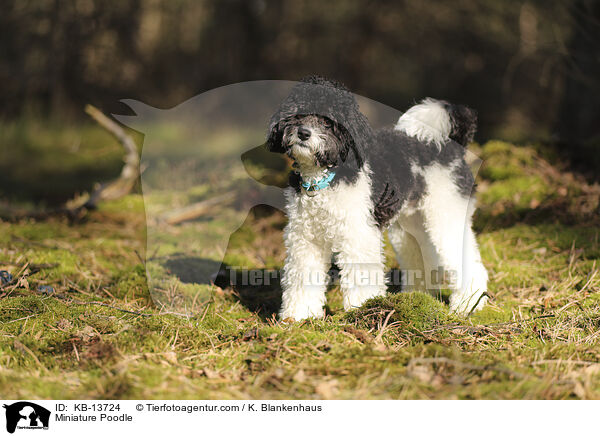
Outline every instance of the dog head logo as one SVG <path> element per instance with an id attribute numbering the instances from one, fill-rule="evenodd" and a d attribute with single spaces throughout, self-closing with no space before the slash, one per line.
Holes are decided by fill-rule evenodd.
<path id="1" fill-rule="evenodd" d="M 48 429 L 51 412 L 45 408 L 34 403 L 22 401 L 23 402 L 17 402 L 10 405 L 4 405 L 6 417 L 6 428 L 9 433 L 14 433 L 16 429 Z"/>

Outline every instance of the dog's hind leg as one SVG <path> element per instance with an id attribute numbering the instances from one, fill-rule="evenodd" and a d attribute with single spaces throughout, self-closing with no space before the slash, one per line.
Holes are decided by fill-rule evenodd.
<path id="1" fill-rule="evenodd" d="M 328 273 L 331 257 L 331 248 L 325 244 L 319 244 L 305 238 L 302 231 L 293 231 L 294 223 L 292 219 L 284 231 L 284 236 L 287 253 L 281 281 L 283 291 L 282 300 L 282 305 L 279 315 L 282 320 L 289 318 L 298 321 L 311 317 L 320 318 L 324 316 L 324 307 L 326 300 L 325 292 L 329 279 Z"/>
<path id="2" fill-rule="evenodd" d="M 428 191 L 423 200 L 422 212 L 424 218 L 423 222 L 428 235 L 436 249 L 440 260 L 440 265 L 445 272 L 454 275 L 450 285 L 453 292 L 450 298 L 450 308 L 455 312 L 466 315 L 475 310 L 481 309 L 487 301 L 487 282 L 488 278 L 486 270 L 482 263 L 476 240 L 472 228 L 472 215 L 474 208 L 474 202 L 460 194 L 456 189 L 445 168 L 432 168 L 426 178 L 428 182 Z"/>
<path id="3" fill-rule="evenodd" d="M 439 270 L 441 262 L 437 250 L 425 228 L 423 214 L 418 212 L 408 216 L 400 216 L 390 231 L 392 244 L 399 238 L 398 234 L 400 230 L 404 232 L 397 249 L 394 244 L 402 268 L 406 278 L 406 285 L 404 289 L 411 291 L 425 291 L 437 297 L 442 286 L 442 278 Z"/>
<path id="4" fill-rule="evenodd" d="M 423 258 L 420 247 L 415 237 L 405 230 L 400 224 L 396 222 L 389 227 L 388 232 L 388 237 L 393 248 L 402 274 L 402 290 L 406 291 L 423 290 L 423 286 L 419 282 L 422 280 L 425 268 L 423 262 Z"/>
<path id="5" fill-rule="evenodd" d="M 482 262 L 479 250 L 474 233 L 471 227 L 471 218 L 464 231 L 463 254 L 463 266 L 462 281 L 460 289 L 452 294 L 450 298 L 450 307 L 454 312 L 465 314 L 482 309 L 485 305 L 488 299 L 487 294 L 487 288 L 488 274 Z"/>

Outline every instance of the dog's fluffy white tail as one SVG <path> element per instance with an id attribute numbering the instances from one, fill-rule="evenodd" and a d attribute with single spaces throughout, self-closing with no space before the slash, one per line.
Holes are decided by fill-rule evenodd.
<path id="1" fill-rule="evenodd" d="M 407 110 L 398 120 L 395 129 L 426 143 L 435 144 L 440 151 L 442 146 L 447 140 L 452 140 L 464 146 L 473 141 L 477 126 L 477 112 L 465 106 L 452 104 L 445 101 L 426 98 L 418 104 Z"/>
<path id="2" fill-rule="evenodd" d="M 402 131 L 408 135 L 416 138 L 421 141 L 435 144 L 439 149 L 447 141 L 449 140 L 452 129 L 452 124 L 450 115 L 443 102 L 430 98 L 426 98 L 416 105 L 408 109 L 399 119 L 395 127 L 396 130 Z"/>

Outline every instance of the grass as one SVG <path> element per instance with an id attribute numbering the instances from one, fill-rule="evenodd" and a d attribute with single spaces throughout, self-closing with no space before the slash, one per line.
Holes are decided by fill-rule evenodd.
<path id="1" fill-rule="evenodd" d="M 492 142 L 474 150 L 485 161 L 478 178 L 481 205 L 476 220 L 483 259 L 490 272 L 490 305 L 466 320 L 449 314 L 446 305 L 427 294 L 402 293 L 368 301 L 363 307 L 346 313 L 342 310 L 339 289 L 330 289 L 327 318 L 283 325 L 272 316 L 281 299 L 277 286 L 259 288 L 201 286 L 209 295 L 189 318 L 160 312 L 151 300 L 141 259 L 145 252 L 144 206 L 140 195 L 131 195 L 119 201 L 103 205 L 75 226 L 65 220 L 0 222 L 0 267 L 16 276 L 13 283 L 0 289 L 0 396 L 7 398 L 43 398 L 316 399 L 600 399 L 600 260 L 598 188 L 546 158 L 533 147 L 516 147 L 508 143 Z M 280 213 L 254 211 L 230 241 L 225 262 L 259 268 L 279 268 L 283 262 L 282 229 L 286 218 Z M 194 226 L 220 227 L 216 218 L 177 227 L 186 240 L 194 236 Z M 51 286 L 55 292 L 41 293 L 38 286 Z M 196 189 L 193 195 L 202 197 L 204 191 Z"/>

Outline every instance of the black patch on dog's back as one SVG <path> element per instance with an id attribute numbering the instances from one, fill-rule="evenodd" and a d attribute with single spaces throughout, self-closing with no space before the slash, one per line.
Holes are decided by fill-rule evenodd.
<path id="1" fill-rule="evenodd" d="M 385 129 L 376 132 L 375 140 L 367 149 L 367 162 L 371 171 L 371 199 L 374 206 L 373 216 L 380 227 L 386 226 L 389 222 L 403 206 L 417 185 L 415 178 L 410 169 L 409 150 L 403 146 L 403 137 L 391 129 Z"/>
<path id="2" fill-rule="evenodd" d="M 413 173 L 411 166 L 415 165 L 418 169 L 424 169 L 433 164 L 448 167 L 458 162 L 452 173 L 453 182 L 462 196 L 469 196 L 474 188 L 474 180 L 469 168 L 464 159 L 464 148 L 455 141 L 447 141 L 440 150 L 431 144 L 426 144 L 400 131 L 389 128 L 377 131 L 375 142 L 368 148 L 367 162 L 371 170 L 371 178 L 372 188 L 371 197 L 374 207 L 373 215 L 379 227 L 385 227 L 408 201 L 419 201 L 425 194 L 427 187 L 423 176 L 417 173 Z"/>
<path id="3" fill-rule="evenodd" d="M 469 197 L 475 192 L 476 188 L 476 184 L 473 175 L 469 166 L 463 159 L 458 166 L 453 169 L 452 176 L 453 181 L 458 188 L 458 192 L 464 197 Z"/>

